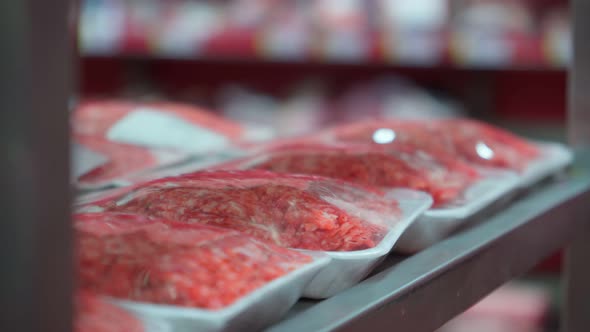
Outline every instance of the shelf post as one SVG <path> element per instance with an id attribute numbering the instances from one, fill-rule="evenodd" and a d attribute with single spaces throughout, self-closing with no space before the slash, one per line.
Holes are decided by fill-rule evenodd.
<path id="1" fill-rule="evenodd" d="M 569 76 L 568 97 L 568 136 L 570 144 L 573 148 L 587 151 L 590 146 L 590 46 L 588 42 L 590 38 L 590 1 L 584 0 L 570 0 L 570 7 L 572 15 L 573 47 L 573 61 L 568 72 Z M 590 296 L 590 266 L 588 262 L 590 258 L 590 229 L 580 233 L 576 239 L 566 248 L 563 273 L 564 293 L 561 332 L 584 332 L 590 330 L 590 306 L 587 301 Z M 589 166 L 588 154 L 582 154 L 584 160 L 579 160 L 579 164 Z"/>
<path id="2" fill-rule="evenodd" d="M 590 44 L 588 43 L 590 39 L 590 22 L 588 18 L 590 14 L 590 2 L 586 0 L 573 0 L 569 3 L 572 15 L 573 47 L 573 61 L 568 70 L 569 77 L 568 88 L 568 137 L 571 145 L 577 148 L 590 148 Z"/>
<path id="3" fill-rule="evenodd" d="M 72 301 L 73 269 L 69 195 L 68 100 L 72 91 L 72 76 L 71 31 L 68 26 L 69 0 L 36 1 L 32 0 L 2 0 L 0 4 L 0 20 L 2 24 L 0 31 L 0 135 L 0 210 L 2 214 L 0 225 L 0 309 L 2 313 L 1 331 L 30 331 L 63 332 L 72 331 Z"/>

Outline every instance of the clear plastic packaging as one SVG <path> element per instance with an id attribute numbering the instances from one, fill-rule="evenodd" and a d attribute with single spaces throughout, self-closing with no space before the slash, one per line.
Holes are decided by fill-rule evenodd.
<path id="1" fill-rule="evenodd" d="M 401 212 L 401 217 L 399 221 L 375 247 L 363 250 L 340 252 L 326 252 L 332 259 L 328 265 L 306 286 L 304 293 L 304 297 L 320 299 L 332 296 L 343 290 L 353 286 L 369 274 L 377 264 L 381 262 L 391 251 L 400 238 L 406 231 L 432 204 L 432 200 L 430 196 L 422 192 L 404 189 L 395 189 L 387 192 L 387 197 L 398 202 Z"/>
<path id="2" fill-rule="evenodd" d="M 165 148 L 178 150 L 196 154 L 206 153 L 223 148 L 229 148 L 243 141 L 254 141 L 269 138 L 273 134 L 264 128 L 247 128 L 231 121 L 220 117 L 212 113 L 196 107 L 182 104 L 170 103 L 140 103 L 112 100 L 110 101 L 96 101 L 83 103 L 73 112 L 72 125 L 75 134 L 107 138 L 112 141 L 121 143 L 145 146 L 155 148 Z"/>
<path id="3" fill-rule="evenodd" d="M 181 162 L 187 158 L 186 154 L 175 151 L 148 149 L 142 147 L 125 144 L 116 143 L 102 138 L 96 137 L 77 135 L 73 140 L 87 149 L 100 154 L 106 157 L 107 161 L 94 169 L 79 176 L 76 181 L 79 187 L 89 189 L 94 189 L 101 188 L 113 185 L 119 180 L 127 176 L 140 173 Z"/>
<path id="4" fill-rule="evenodd" d="M 266 151 L 247 158 L 229 162 L 218 166 L 220 168 L 258 168 L 282 172 L 305 173 L 334 177 L 349 181 L 391 189 L 403 187 L 424 191 L 433 196 L 435 204 L 412 223 L 396 244 L 396 250 L 406 252 L 415 252 L 425 248 L 443 239 L 452 231 L 464 223 L 501 197 L 507 194 L 518 185 L 518 179 L 515 173 L 508 171 L 497 171 L 473 168 L 467 164 L 442 156 L 433 157 L 422 151 L 415 151 L 399 144 L 394 147 L 348 143 L 344 144 L 325 144 L 298 143 L 292 144 L 277 145 Z"/>
<path id="5" fill-rule="evenodd" d="M 261 328 L 275 321 L 291 307 L 300 295 L 303 288 L 321 267 L 327 263 L 328 257 L 316 257 L 261 241 L 229 229 L 199 224 L 189 224 L 143 217 L 139 215 L 108 213 L 75 214 L 75 221 L 79 283 L 81 288 L 112 297 L 119 304 L 142 316 L 164 319 L 172 326 L 174 331 L 214 331 L 231 329 L 236 331 L 238 322 L 248 323 L 241 328 Z M 282 301 L 273 304 L 275 308 L 265 311 L 274 298 Z"/>
<path id="6" fill-rule="evenodd" d="M 305 290 L 304 296 L 319 298 L 327 297 L 360 281 L 380 259 L 387 255 L 403 231 L 423 212 L 432 204 L 432 200 L 427 194 L 409 190 L 401 190 L 385 192 L 345 183 L 338 180 L 305 175 L 282 174 L 257 170 L 247 171 L 227 171 L 197 172 L 176 177 L 166 178 L 135 186 L 125 191 L 120 190 L 114 193 L 83 204 L 80 211 L 102 211 L 136 213 L 193 223 L 207 223 L 231 228 L 285 247 L 301 249 L 306 252 L 321 251 L 333 258 L 332 262 L 315 277 L 310 287 Z"/>
<path id="7" fill-rule="evenodd" d="M 500 168 L 521 171 L 525 169 L 528 163 L 538 157 L 540 152 L 534 144 L 499 128 L 478 121 L 466 119 L 440 119 L 436 120 L 376 120 L 335 127 L 319 135 L 329 140 L 347 142 L 369 143 L 393 148 L 400 145 L 410 146 L 416 150 L 421 150 L 433 154 L 456 158 L 479 166 Z"/>
<path id="8" fill-rule="evenodd" d="M 136 187 L 127 194 L 93 203 L 104 212 L 134 213 L 189 223 L 201 223 L 227 227 L 285 247 L 311 250 L 334 251 L 352 251 L 374 247 L 400 219 L 400 210 L 395 200 L 385 198 L 382 192 L 355 186 L 329 179 L 302 175 L 281 174 L 256 170 L 252 171 L 230 171 L 198 172 L 156 180 Z"/>
<path id="9" fill-rule="evenodd" d="M 294 173 L 324 176 L 343 180 L 364 185 L 390 189 L 395 188 L 408 188 L 429 193 L 433 198 L 436 207 L 460 204 L 463 192 L 479 178 L 479 172 L 475 169 L 464 163 L 448 157 L 439 156 L 435 157 L 423 151 L 416 151 L 409 147 L 398 146 L 394 149 L 376 145 L 356 144 L 330 144 L 296 143 L 279 145 L 251 157 L 217 166 L 219 168 L 260 169 L 283 173 Z"/>

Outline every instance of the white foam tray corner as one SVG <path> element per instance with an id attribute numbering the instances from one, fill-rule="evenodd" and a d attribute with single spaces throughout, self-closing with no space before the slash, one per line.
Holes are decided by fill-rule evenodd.
<path id="1" fill-rule="evenodd" d="M 465 192 L 464 197 L 465 203 L 458 206 L 446 207 L 429 209 L 414 223 L 410 226 L 400 239 L 395 248 L 396 251 L 404 253 L 414 253 L 424 249 L 443 239 L 460 226 L 469 221 L 471 217 L 479 213 L 485 208 L 501 198 L 515 190 L 519 185 L 520 177 L 515 172 L 496 170 L 481 170 L 483 178 L 470 186 Z"/>
<path id="2" fill-rule="evenodd" d="M 250 293 L 229 306 L 219 310 L 210 310 L 167 305 L 161 305 L 113 299 L 114 303 L 132 312 L 141 317 L 148 317 L 166 322 L 174 332 L 191 332 L 195 331 L 204 332 L 250 331 L 262 329 L 278 321 L 296 302 L 300 297 L 305 287 L 321 268 L 330 262 L 330 256 L 315 253 L 310 253 L 314 261 L 279 278 Z"/>
<path id="3" fill-rule="evenodd" d="M 573 162 L 574 155 L 572 151 L 566 146 L 562 144 L 549 142 L 535 142 L 541 153 L 539 157 L 528 165 L 521 174 L 520 181 L 520 187 L 524 188 L 529 187 L 548 177 L 557 173 L 563 170 Z"/>
<path id="4" fill-rule="evenodd" d="M 407 228 L 425 211 L 432 205 L 432 198 L 428 194 L 418 191 L 407 189 L 394 189 L 388 192 L 388 197 L 398 201 L 402 214 L 401 218 L 386 235 L 378 245 L 372 248 L 363 250 L 346 252 L 323 252 L 332 258 L 329 264 L 322 269 L 305 288 L 303 296 L 309 298 L 320 299 L 327 298 L 343 290 L 353 286 L 369 274 L 376 265 L 389 254 L 395 244 Z"/>

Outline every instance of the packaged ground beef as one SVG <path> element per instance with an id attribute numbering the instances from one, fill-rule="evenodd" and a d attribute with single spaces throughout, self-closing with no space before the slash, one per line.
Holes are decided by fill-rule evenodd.
<path id="1" fill-rule="evenodd" d="M 159 148 L 169 148 L 194 153 L 203 153 L 230 147 L 244 140 L 251 140 L 259 138 L 256 134 L 261 133 L 262 128 L 258 131 L 252 130 L 200 108 L 188 105 L 175 103 L 141 103 L 126 101 L 109 100 L 85 102 L 79 105 L 72 114 L 72 126 L 75 134 L 107 138 L 115 142 Z"/>
<path id="2" fill-rule="evenodd" d="M 443 206 L 457 200 L 462 194 L 466 188 L 479 178 L 477 170 L 462 162 L 455 159 L 443 156 L 435 157 L 423 151 L 417 151 L 409 147 L 404 148 L 400 145 L 395 149 L 377 145 L 355 144 L 330 144 L 298 143 L 276 146 L 265 152 L 260 153 L 255 156 L 221 165 L 220 168 L 261 169 L 277 172 L 286 173 L 312 174 L 335 178 L 366 185 L 387 188 L 396 188 L 403 187 L 427 192 L 433 197 L 435 206 Z"/>
<path id="3" fill-rule="evenodd" d="M 143 323 L 137 317 L 125 310 L 107 301 L 91 292 L 85 291 L 81 291 L 76 294 L 75 301 L 75 309 L 74 332 L 145 332 Z"/>
<path id="4" fill-rule="evenodd" d="M 87 186 L 99 186 L 113 181 L 124 176 L 134 174 L 176 162 L 185 158 L 184 154 L 173 151 L 157 150 L 147 149 L 143 147 L 113 142 L 103 138 L 89 136 L 77 135 L 72 139 L 89 150 L 101 154 L 107 158 L 107 162 L 78 177 L 77 182 L 82 185 Z"/>
<path id="5" fill-rule="evenodd" d="M 129 192 L 86 204 L 84 210 L 132 213 L 169 219 L 192 224 L 198 223 L 227 227 L 285 247 L 326 251 L 347 251 L 360 250 L 374 247 L 400 219 L 400 211 L 396 200 L 387 198 L 381 191 L 346 183 L 338 180 L 306 175 L 282 174 L 258 170 L 234 171 L 222 171 L 198 172 L 161 179 L 135 186 Z"/>
<path id="6" fill-rule="evenodd" d="M 138 215 L 106 213 L 91 213 L 74 215 L 77 252 L 78 283 L 82 289 L 124 300 L 216 310 L 224 308 L 269 283 L 313 261 L 308 255 L 252 238 L 234 230 L 195 223 L 190 224 L 143 217 Z"/>
<path id="7" fill-rule="evenodd" d="M 415 149 L 438 155 L 444 155 L 482 166 L 503 168 L 521 171 L 533 160 L 539 156 L 538 148 L 533 144 L 519 137 L 499 128 L 478 121 L 465 119 L 440 119 L 438 120 L 419 121 L 401 120 L 377 120 L 351 124 L 330 129 L 320 135 L 326 139 L 347 142 L 361 142 L 382 145 L 394 148 L 399 145 L 411 146 Z"/>

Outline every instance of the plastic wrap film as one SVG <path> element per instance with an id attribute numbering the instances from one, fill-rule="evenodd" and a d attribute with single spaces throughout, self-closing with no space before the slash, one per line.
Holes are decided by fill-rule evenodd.
<path id="1" fill-rule="evenodd" d="M 442 119 L 425 121 L 395 120 L 375 120 L 340 126 L 325 131 L 322 135 L 328 139 L 347 142 L 363 142 L 393 147 L 401 145 L 411 146 L 415 149 L 425 151 L 432 154 L 456 158 L 481 166 L 502 168 L 520 171 L 526 168 L 527 164 L 538 156 L 539 152 L 535 145 L 519 137 L 501 129 L 478 121 L 465 119 Z"/>
<path id="2" fill-rule="evenodd" d="M 132 145 L 113 142 L 103 138 L 80 135 L 76 135 L 73 139 L 80 144 L 89 150 L 100 154 L 106 157 L 107 161 L 103 164 L 85 173 L 78 177 L 77 182 L 83 186 L 98 186 L 109 183 L 124 176 L 135 174 L 169 164 L 180 161 L 186 158 L 185 154 L 174 151 L 145 149 L 147 148 Z"/>
<path id="3" fill-rule="evenodd" d="M 276 173 L 258 170 L 197 172 L 153 181 L 135 186 L 127 193 L 88 203 L 81 210 L 134 213 L 191 223 L 201 223 L 227 227 L 285 247 L 326 251 L 347 251 L 360 250 L 375 247 L 400 219 L 401 213 L 395 199 L 386 198 L 383 192 L 322 177 Z"/>
<path id="4" fill-rule="evenodd" d="M 399 146 L 395 149 L 391 149 L 385 146 L 347 143 L 341 144 L 294 143 L 275 146 L 265 152 L 259 153 L 255 156 L 232 162 L 219 166 L 230 168 L 253 168 L 285 173 L 292 173 L 311 174 L 341 179 L 365 185 L 391 189 L 403 187 L 428 192 L 433 198 L 436 206 L 442 206 L 454 203 L 460 203 L 461 195 L 466 188 L 479 178 L 478 171 L 467 164 L 449 157 L 441 156 L 436 157 L 424 151 L 417 151 L 410 147 Z"/>
<path id="5" fill-rule="evenodd" d="M 92 293 L 87 291 L 81 291 L 76 294 L 75 301 L 75 311 L 74 332 L 144 332 L 146 331 L 142 322 L 132 314 Z"/>
<path id="6" fill-rule="evenodd" d="M 101 294 L 128 300 L 215 310 L 226 307 L 260 287 L 309 263 L 313 260 L 310 256 L 246 236 L 233 230 L 194 223 L 190 224 L 150 219 L 138 215 L 106 213 L 75 214 L 78 273 L 80 288 Z"/>

